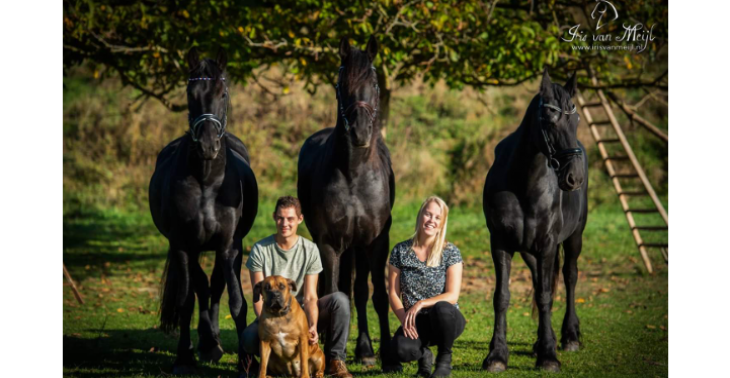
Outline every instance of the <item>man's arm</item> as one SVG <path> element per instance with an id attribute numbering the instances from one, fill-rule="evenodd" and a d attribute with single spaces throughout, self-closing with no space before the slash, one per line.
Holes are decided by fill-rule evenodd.
<path id="1" fill-rule="evenodd" d="M 314 344 L 318 342 L 318 338 L 317 325 L 319 312 L 317 302 L 318 302 L 317 287 L 318 274 L 309 274 L 305 276 L 303 288 L 304 300 L 304 310 L 308 320 L 309 328 L 309 338 L 310 344 Z"/>
<path id="2" fill-rule="evenodd" d="M 263 272 L 253 272 L 249 270 L 250 278 L 252 287 L 263 280 L 265 278 Z M 261 295 L 258 302 L 253 302 L 253 308 L 257 319 L 262 311 L 263 303 L 263 298 Z"/>

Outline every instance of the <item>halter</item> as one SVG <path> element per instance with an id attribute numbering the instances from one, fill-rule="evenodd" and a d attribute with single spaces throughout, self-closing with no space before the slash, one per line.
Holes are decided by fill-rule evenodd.
<path id="1" fill-rule="evenodd" d="M 335 85 L 338 102 L 338 106 L 340 111 L 340 114 L 344 121 L 344 126 L 346 131 L 349 131 L 350 127 L 349 121 L 346 116 L 346 112 L 353 108 L 362 108 L 366 110 L 370 116 L 371 122 L 375 122 L 377 116 L 378 108 L 373 106 L 365 101 L 357 101 L 352 104 L 345 109 L 343 104 L 344 100 L 340 92 L 340 85 L 342 72 L 345 67 L 340 65 L 338 75 L 338 83 Z M 379 86 L 376 83 L 377 94 L 379 100 Z M 375 67 L 372 67 L 372 70 L 375 71 Z"/>
<path id="2" fill-rule="evenodd" d="M 191 136 L 194 142 L 198 142 L 197 133 L 199 128 L 204 122 L 209 121 L 213 122 L 216 127 L 218 140 L 225 135 L 225 131 L 227 124 L 227 113 L 230 102 L 227 87 L 225 89 L 227 100 L 225 112 L 222 120 L 215 115 L 210 113 L 202 114 L 193 119 L 192 115 L 188 114 L 189 121 L 189 125 Z M 198 78 L 189 78 L 187 82 L 200 81 L 213 81 L 217 80 L 226 81 L 223 77 L 217 79 L 215 78 L 202 77 Z"/>
<path id="3" fill-rule="evenodd" d="M 577 156 L 581 156 L 583 152 L 580 148 L 570 148 L 557 151 L 551 143 L 545 126 L 542 121 L 542 113 L 540 110 L 539 115 L 540 126 L 543 137 L 548 150 L 547 159 L 548 157 L 549 166 L 557 172 L 561 170 L 561 166 L 564 168 L 567 162 Z M 540 95 L 539 106 L 540 108 L 544 107 L 558 111 L 562 114 L 569 115 L 575 114 L 577 110 L 574 104 L 570 111 L 565 111 L 560 107 L 550 104 L 543 103 L 543 99 Z M 562 165 L 559 160 L 564 160 Z"/>

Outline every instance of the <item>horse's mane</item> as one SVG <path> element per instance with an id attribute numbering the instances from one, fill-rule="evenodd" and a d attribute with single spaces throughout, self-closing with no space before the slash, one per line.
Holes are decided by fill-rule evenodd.
<path id="1" fill-rule="evenodd" d="M 216 61 L 208 58 L 204 58 L 197 67 L 190 72 L 192 77 L 208 77 L 214 79 L 218 79 L 223 76 L 223 71 L 219 67 Z"/>
<path id="2" fill-rule="evenodd" d="M 345 62 L 346 70 L 346 77 L 344 78 L 350 91 L 353 90 L 365 84 L 370 82 L 375 73 L 372 68 L 372 64 L 366 52 L 365 52 L 353 47 L 347 57 Z"/>
<path id="3" fill-rule="evenodd" d="M 553 93 L 553 97 L 557 102 L 562 109 L 566 111 L 570 111 L 572 107 L 572 101 L 570 95 L 561 84 L 553 83 L 552 87 Z"/>

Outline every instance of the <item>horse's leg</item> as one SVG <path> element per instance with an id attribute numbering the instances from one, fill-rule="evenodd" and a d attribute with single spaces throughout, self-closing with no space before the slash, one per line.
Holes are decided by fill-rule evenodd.
<path id="1" fill-rule="evenodd" d="M 199 308 L 199 314 L 198 331 L 199 337 L 198 352 L 201 361 L 210 361 L 217 362 L 223 356 L 223 351 L 218 342 L 211 323 L 209 303 L 210 293 L 207 276 L 200 265 L 197 260 L 191 262 L 190 267 L 193 285 L 198 296 Z"/>
<path id="2" fill-rule="evenodd" d="M 582 246 L 582 232 L 577 231 L 563 243 L 563 248 L 565 253 L 563 271 L 564 281 L 566 288 L 566 295 L 567 307 L 561 331 L 561 342 L 563 350 L 568 351 L 578 351 L 580 346 L 580 333 L 579 320 L 575 308 L 575 287 L 577 282 L 578 274 L 577 260 L 581 252 Z"/>
<path id="3" fill-rule="evenodd" d="M 177 301 L 176 305 L 179 316 L 179 324 L 180 332 L 177 350 L 177 357 L 173 365 L 172 373 L 176 375 L 188 375 L 194 373 L 196 364 L 193 347 L 190 335 L 190 325 L 194 308 L 195 298 L 195 294 L 191 287 L 190 262 L 194 257 L 190 256 L 187 252 L 180 250 L 173 251 L 177 256 L 176 261 L 181 276 L 180 285 L 178 289 Z"/>
<path id="4" fill-rule="evenodd" d="M 528 253 L 522 252 L 520 254 L 531 273 L 531 278 L 533 286 L 532 293 L 533 298 L 532 301 L 532 307 L 533 317 L 537 309 L 537 305 L 536 298 L 535 294 L 538 286 L 537 260 L 534 256 Z M 537 340 L 533 345 L 533 354 L 536 358 L 537 354 Z"/>
<path id="5" fill-rule="evenodd" d="M 559 270 L 555 269 L 555 264 L 559 264 L 558 257 L 558 246 L 551 246 L 542 251 L 537 252 L 538 270 L 538 279 L 536 291 L 536 299 L 539 315 L 538 339 L 537 344 L 537 359 L 536 366 L 548 371 L 556 372 L 560 370 L 560 363 L 557 358 L 556 351 L 556 340 L 551 321 L 552 294 L 554 282 Z"/>
<path id="6" fill-rule="evenodd" d="M 248 373 L 255 364 L 253 357 L 247 354 L 244 349 L 242 343 L 242 334 L 246 326 L 246 320 L 247 310 L 246 301 L 243 295 L 240 278 L 243 252 L 242 251 L 242 239 L 233 240 L 228 247 L 219 252 L 223 261 L 222 268 L 228 290 L 230 312 L 235 324 L 238 337 L 239 337 L 238 360 L 239 373 Z"/>
<path id="7" fill-rule="evenodd" d="M 504 245 L 492 234 L 491 238 L 492 254 L 496 276 L 496 285 L 493 300 L 495 319 L 493 334 L 490 344 L 490 352 L 483 362 L 482 368 L 490 372 L 500 372 L 506 370 L 509 356 L 509 352 L 506 341 L 506 334 L 507 324 L 506 319 L 508 306 L 510 301 L 509 280 L 511 268 L 511 263 L 514 252 L 508 251 Z"/>
<path id="8" fill-rule="evenodd" d="M 322 296 L 334 293 L 338 291 L 338 286 L 340 263 L 340 257 L 333 247 L 327 244 L 322 243 L 318 243 L 318 245 L 325 275 L 324 292 Z"/>
<path id="9" fill-rule="evenodd" d="M 356 277 L 354 287 L 355 306 L 357 311 L 358 329 L 358 334 L 355 351 L 355 360 L 367 366 L 374 366 L 376 362 L 375 356 L 368 330 L 367 311 L 367 305 L 369 296 L 368 277 L 370 273 L 370 265 L 366 251 L 362 250 L 355 251 L 356 262 L 355 266 L 356 270 Z"/>
<path id="10" fill-rule="evenodd" d="M 368 260 L 370 261 L 370 268 L 374 290 L 372 299 L 375 310 L 378 316 L 380 329 L 380 348 L 379 352 L 384 372 L 398 372 L 403 370 L 394 353 L 390 350 L 391 342 L 391 336 L 389 326 L 388 314 L 389 310 L 389 303 L 385 280 L 385 268 L 388 260 L 389 250 L 389 233 L 391 220 L 389 219 L 388 223 L 384 229 L 371 246 Z"/>
<path id="11" fill-rule="evenodd" d="M 340 256 L 339 271 L 338 290 L 346 294 L 350 298 L 352 297 L 353 289 L 354 264 L 355 254 L 355 249 L 351 247 L 343 252 Z"/>
<path id="12" fill-rule="evenodd" d="M 211 297 L 210 316 L 212 328 L 216 339 L 219 345 L 221 345 L 219 322 L 219 310 L 221 297 L 225 288 L 225 280 L 223 272 L 222 263 L 217 259 L 216 259 L 213 271 L 211 277 Z"/>
<path id="13" fill-rule="evenodd" d="M 533 285 L 533 298 L 532 303 L 533 309 L 533 316 L 537 309 L 537 295 L 536 297 L 538 283 L 537 260 L 535 256 L 527 253 L 520 253 L 531 272 L 531 276 Z M 533 344 L 533 355 L 537 357 L 537 352 L 539 340 Z M 552 310 L 553 303 L 552 298 L 555 293 L 552 293 L 550 307 Z M 560 251 L 556 249 L 556 254 Z M 555 338 L 554 331 L 553 333 L 553 338 Z M 554 289 L 557 290 L 557 287 Z"/>

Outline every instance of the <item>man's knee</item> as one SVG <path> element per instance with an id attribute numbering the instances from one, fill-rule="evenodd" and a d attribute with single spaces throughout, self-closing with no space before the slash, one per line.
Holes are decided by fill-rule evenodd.
<path id="1" fill-rule="evenodd" d="M 346 316 L 349 318 L 350 314 L 350 299 L 345 293 L 341 292 L 337 292 L 332 294 L 330 301 L 330 308 L 333 313 L 343 314 L 341 315 Z"/>
<path id="2" fill-rule="evenodd" d="M 246 353 L 251 354 L 259 354 L 259 349 L 258 324 L 259 323 L 255 322 L 250 325 L 244 329 L 242 333 L 241 342 L 243 348 Z"/>

